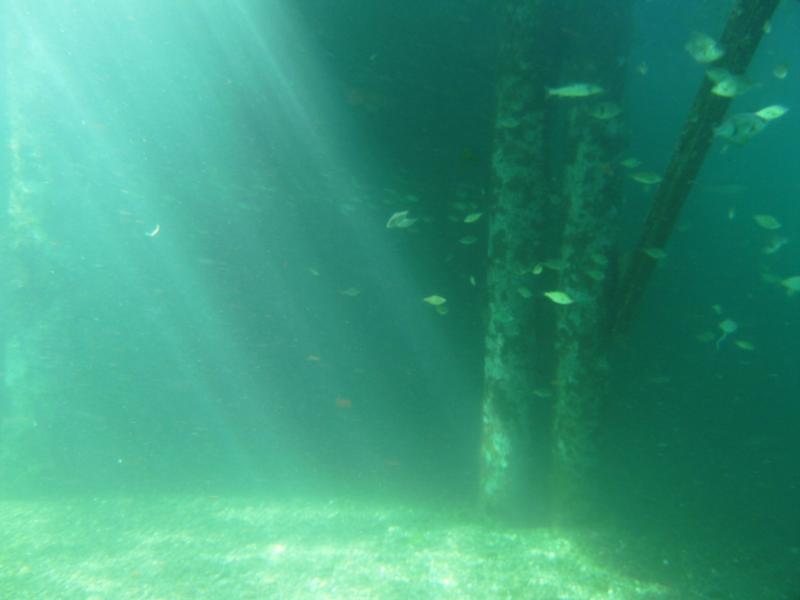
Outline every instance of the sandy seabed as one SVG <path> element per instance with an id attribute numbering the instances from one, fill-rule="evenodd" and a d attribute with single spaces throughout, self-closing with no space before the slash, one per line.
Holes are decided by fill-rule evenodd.
<path id="1" fill-rule="evenodd" d="M 125 599 L 361 599 L 471 599 L 614 600 L 679 598 L 677 594 L 659 585 L 624 577 L 596 564 L 570 537 L 548 529 L 508 530 L 426 509 L 345 501 L 269 501 L 250 498 L 194 497 L 91 498 L 65 501 L 0 501 L 0 598 L 108 600 Z"/>

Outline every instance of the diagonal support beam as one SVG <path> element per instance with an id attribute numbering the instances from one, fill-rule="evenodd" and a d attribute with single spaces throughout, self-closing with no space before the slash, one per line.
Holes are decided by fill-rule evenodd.
<path id="1" fill-rule="evenodd" d="M 623 275 L 615 304 L 616 312 L 612 317 L 611 329 L 616 333 L 624 332 L 630 327 L 656 263 L 643 249 L 648 248 L 661 248 L 665 246 L 712 142 L 714 128 L 720 124 L 731 102 L 731 98 L 717 96 L 711 92 L 713 84 L 708 78 L 704 78 L 686 122 L 677 147 L 672 157 L 644 225 L 642 234 L 627 270 Z M 737 74 L 744 73 L 780 0 L 737 0 L 729 17 L 720 42 L 726 53 L 717 65 Z"/>

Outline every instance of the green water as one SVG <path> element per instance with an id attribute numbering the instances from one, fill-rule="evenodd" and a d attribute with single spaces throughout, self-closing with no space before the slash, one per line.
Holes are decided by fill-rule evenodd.
<path id="1" fill-rule="evenodd" d="M 118 1 L 1 0 L 0 5 L 0 120 L 2 389 L 0 407 L 0 598 L 680 598 L 783 599 L 800 595 L 800 294 L 790 295 L 779 281 L 800 274 L 800 177 L 797 170 L 800 4 L 782 2 L 749 70 L 756 87 L 733 103 L 731 114 L 782 103 L 790 110 L 741 147 L 715 140 L 631 331 L 609 350 L 611 381 L 599 435 L 597 520 L 584 529 L 516 528 L 486 520 L 477 503 L 488 231 L 491 208 L 493 127 L 498 26 L 491 2 L 451 0 L 401 2 Z M 635 155 L 647 169 L 663 172 L 704 72 L 682 48 L 693 30 L 718 35 L 732 3 L 634 2 L 631 52 L 618 60 L 628 75 L 619 127 L 628 151 L 604 167 L 622 172 L 619 159 Z M 654 193 L 626 177 L 619 215 L 621 254 L 632 248 Z M 419 221 L 407 229 L 386 229 L 391 214 L 405 210 Z M 755 223 L 755 214 L 771 214 L 782 227 L 769 231 Z M 433 294 L 447 298 L 447 315 L 421 300 Z M 735 320 L 738 329 L 718 344 L 724 319 Z M 789 67 L 785 79 L 772 74 L 783 63 Z"/>

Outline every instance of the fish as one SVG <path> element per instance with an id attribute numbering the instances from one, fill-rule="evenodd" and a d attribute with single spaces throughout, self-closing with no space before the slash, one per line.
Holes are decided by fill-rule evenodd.
<path id="1" fill-rule="evenodd" d="M 553 302 L 557 304 L 564 305 L 568 305 L 573 303 L 575 301 L 565 292 L 556 290 L 544 292 L 543 295 L 545 296 Z"/>
<path id="2" fill-rule="evenodd" d="M 701 64 L 706 64 L 714 62 L 726 54 L 716 40 L 706 34 L 699 32 L 694 32 L 684 46 L 684 48 L 692 57 L 697 62 Z"/>
<path id="3" fill-rule="evenodd" d="M 706 70 L 706 75 L 712 82 L 717 83 L 721 81 L 732 74 L 727 69 L 723 68 L 718 68 L 714 67 Z"/>
<path id="4" fill-rule="evenodd" d="M 546 88 L 547 96 L 564 97 L 585 97 L 600 94 L 604 92 L 604 89 L 598 85 L 590 83 L 573 83 L 568 85 L 552 88 Z"/>
<path id="5" fill-rule="evenodd" d="M 475 236 L 471 235 L 461 237 L 458 241 L 462 244 L 465 245 L 471 245 L 477 242 L 478 240 L 479 239 Z"/>
<path id="6" fill-rule="evenodd" d="M 646 255 L 655 260 L 663 260 L 667 255 L 663 249 L 653 247 L 649 247 L 642 250 Z"/>
<path id="7" fill-rule="evenodd" d="M 598 270 L 591 270 L 587 272 L 587 275 L 591 278 L 596 281 L 602 281 L 605 279 L 605 275 L 602 271 Z"/>
<path id="8" fill-rule="evenodd" d="M 404 210 L 392 214 L 386 224 L 386 228 L 407 228 L 416 223 L 418 219 L 408 217 L 409 210 Z"/>
<path id="9" fill-rule="evenodd" d="M 620 165 L 628 169 L 632 169 L 641 166 L 642 162 L 637 158 L 633 157 L 629 157 L 620 161 Z"/>
<path id="10" fill-rule="evenodd" d="M 568 266 L 568 262 L 566 260 L 559 258 L 554 259 L 549 259 L 542 262 L 541 265 L 551 270 L 558 271 L 563 271 Z"/>
<path id="11" fill-rule="evenodd" d="M 517 127 L 522 123 L 518 118 L 511 116 L 506 116 L 497 120 L 496 126 L 501 129 L 512 129 Z"/>
<path id="12" fill-rule="evenodd" d="M 791 296 L 800 291 L 800 275 L 789 277 L 780 281 L 780 285 L 787 289 L 787 295 Z"/>
<path id="13" fill-rule="evenodd" d="M 723 333 L 716 341 L 716 348 L 719 349 L 721 343 L 726 339 L 728 335 L 737 331 L 738 329 L 738 324 L 734 321 L 730 319 L 725 319 L 718 324 L 718 326 Z"/>
<path id="14" fill-rule="evenodd" d="M 747 76 L 734 74 L 726 69 L 709 69 L 706 73 L 714 84 L 712 87 L 711 92 L 718 96 L 732 98 L 742 95 L 752 89 L 753 84 Z"/>
<path id="15" fill-rule="evenodd" d="M 633 180 L 646 185 L 653 185 L 662 182 L 662 177 L 656 173 L 648 171 L 641 171 L 630 174 L 630 176 Z"/>
<path id="16" fill-rule="evenodd" d="M 524 287 L 519 287 L 518 286 L 517 291 L 521 297 L 527 299 L 531 298 L 533 294 L 532 293 L 528 288 Z"/>
<path id="17" fill-rule="evenodd" d="M 713 129 L 714 135 L 726 141 L 741 145 L 748 141 L 763 130 L 769 124 L 766 120 L 754 113 L 740 113 L 732 116 Z"/>
<path id="18" fill-rule="evenodd" d="M 784 63 L 775 66 L 772 71 L 774 77 L 781 80 L 786 78 L 788 74 L 789 70 L 788 65 Z"/>
<path id="19" fill-rule="evenodd" d="M 756 214 L 753 218 L 759 226 L 765 229 L 770 230 L 776 230 L 781 228 L 782 226 L 780 222 L 776 218 L 771 215 L 765 214 Z"/>
<path id="20" fill-rule="evenodd" d="M 773 284 L 777 285 L 781 284 L 781 278 L 775 274 L 768 271 L 762 271 L 760 274 L 762 281 L 768 284 Z"/>
<path id="21" fill-rule="evenodd" d="M 789 110 L 787 107 L 780 105 L 770 105 L 755 112 L 754 114 L 766 121 L 770 121 L 778 118 L 784 115 Z"/>
<path id="22" fill-rule="evenodd" d="M 788 238 L 783 237 L 779 236 L 775 236 L 770 239 L 767 245 L 764 246 L 762 250 L 763 254 L 768 255 L 774 254 L 778 252 L 781 248 L 789 242 Z"/>
<path id="23" fill-rule="evenodd" d="M 352 401 L 346 397 L 338 396 L 334 400 L 336 408 L 341 409 L 347 410 L 352 408 Z"/>
<path id="24" fill-rule="evenodd" d="M 708 343 L 714 340 L 716 336 L 713 332 L 709 331 L 705 331 L 695 336 L 695 339 L 699 342 L 704 343 Z"/>
<path id="25" fill-rule="evenodd" d="M 472 212 L 474 213 L 470 213 L 465 216 L 463 222 L 466 223 L 473 223 L 479 220 L 481 217 L 483 213 L 479 212 Z"/>
<path id="26" fill-rule="evenodd" d="M 609 264 L 608 258 L 604 255 L 599 253 L 594 253 L 590 255 L 590 258 L 596 265 L 604 267 Z"/>
<path id="27" fill-rule="evenodd" d="M 443 304 L 447 301 L 444 297 L 434 294 L 423 298 L 423 301 L 434 306 L 439 306 Z"/>
<path id="28" fill-rule="evenodd" d="M 589 115 L 599 120 L 609 120 L 619 116 L 622 112 L 620 106 L 613 102 L 608 101 L 606 102 L 602 102 L 591 107 L 588 111 Z"/>

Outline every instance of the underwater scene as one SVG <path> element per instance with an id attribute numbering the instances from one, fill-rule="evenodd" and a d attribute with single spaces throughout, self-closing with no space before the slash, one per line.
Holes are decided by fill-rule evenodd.
<path id="1" fill-rule="evenodd" d="M 800 600 L 800 33 L 800 3 L 795 0 L 131 0 L 0 0 L 0 599 L 693 600 Z"/>

